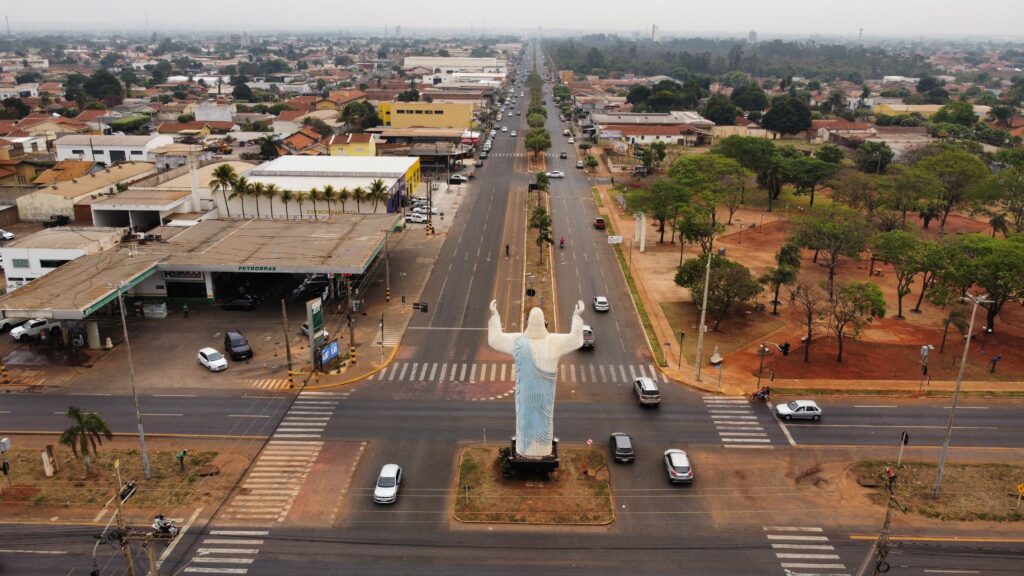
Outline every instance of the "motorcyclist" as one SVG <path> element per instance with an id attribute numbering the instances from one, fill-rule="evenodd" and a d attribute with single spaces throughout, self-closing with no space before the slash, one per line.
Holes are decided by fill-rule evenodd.
<path id="1" fill-rule="evenodd" d="M 155 532 L 160 533 L 165 533 L 165 534 L 170 532 L 170 523 L 166 520 L 162 514 L 155 516 L 153 524 L 153 528 Z"/>
<path id="2" fill-rule="evenodd" d="M 565 244 L 565 240 L 563 235 L 560 240 L 560 248 L 564 248 Z"/>
<path id="3" fill-rule="evenodd" d="M 506 244 L 505 247 L 505 252 L 507 258 L 510 254 L 510 248 L 509 244 Z"/>

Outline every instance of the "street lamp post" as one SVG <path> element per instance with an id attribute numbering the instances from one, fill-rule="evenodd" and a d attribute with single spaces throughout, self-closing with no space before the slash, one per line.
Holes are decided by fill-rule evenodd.
<path id="1" fill-rule="evenodd" d="M 678 365 L 680 369 L 682 368 L 683 350 L 685 339 L 685 331 L 680 329 L 680 335 L 679 356 Z"/>
<path id="2" fill-rule="evenodd" d="M 386 229 L 383 231 L 385 234 L 385 257 L 386 279 L 386 302 L 390 302 L 390 270 L 389 263 L 390 259 L 389 254 L 389 235 L 390 229 Z"/>
<path id="3" fill-rule="evenodd" d="M 117 289 L 119 307 L 129 367 L 130 382 L 132 393 L 139 437 L 140 447 L 144 471 L 144 476 L 148 481 L 151 477 L 151 470 L 148 452 L 146 445 L 143 424 L 139 404 L 136 386 L 134 368 L 132 355 L 124 308 L 123 291 L 123 283 L 120 283 Z"/>
<path id="4" fill-rule="evenodd" d="M 701 370 L 702 360 L 703 340 L 706 329 L 705 322 L 710 278 L 712 253 L 709 249 L 704 285 L 700 319 L 698 329 L 698 338 L 696 351 L 695 370 L 695 381 L 701 382 Z"/>
<path id="5" fill-rule="evenodd" d="M 948 452 L 955 415 L 961 387 L 968 358 L 968 353 L 972 335 L 974 322 L 978 305 L 990 303 L 993 301 L 988 299 L 986 294 L 978 296 L 966 296 L 962 298 L 973 303 L 969 328 L 966 338 L 960 367 L 952 400 L 950 412 L 947 424 L 946 434 L 943 444 L 933 492 L 933 497 L 937 498 L 940 492 L 944 467 Z"/>

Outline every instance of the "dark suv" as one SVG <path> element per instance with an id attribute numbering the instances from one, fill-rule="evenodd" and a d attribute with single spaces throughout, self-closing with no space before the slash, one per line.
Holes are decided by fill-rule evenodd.
<path id="1" fill-rule="evenodd" d="M 230 330 L 225 333 L 224 340 L 224 346 L 228 354 L 232 360 L 243 360 L 252 358 L 253 352 L 246 338 L 239 332 L 234 330 Z"/>
<path id="2" fill-rule="evenodd" d="M 71 221 L 69 217 L 65 215 L 52 215 L 47 219 L 43 223 L 44 228 L 47 228 L 64 226 L 70 225 Z"/>
<path id="3" fill-rule="evenodd" d="M 620 432 L 611 433 L 610 440 L 610 448 L 613 458 L 616 462 L 629 463 L 634 462 L 635 456 L 634 448 L 632 443 L 631 438 L 628 434 Z"/>

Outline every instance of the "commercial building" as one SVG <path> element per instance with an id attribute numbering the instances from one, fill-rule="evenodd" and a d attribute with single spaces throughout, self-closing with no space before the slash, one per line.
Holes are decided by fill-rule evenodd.
<path id="1" fill-rule="evenodd" d="M 73 135 L 60 137 L 54 142 L 54 146 L 57 160 L 75 159 L 102 162 L 109 164 L 131 161 L 153 162 L 153 150 L 174 143 L 174 136 L 167 134 L 154 134 L 141 136 L 107 136 Z"/>
<path id="2" fill-rule="evenodd" d="M 5 274 L 7 291 L 11 292 L 69 262 L 90 254 L 97 254 L 115 247 L 120 242 L 125 231 L 123 228 L 73 228 L 64 227 L 43 230 L 0 246 L 0 256 Z"/>
<path id="3" fill-rule="evenodd" d="M 360 156 L 364 157 L 368 156 L 372 157 L 377 155 L 376 150 L 376 146 L 377 142 L 376 135 L 368 133 L 333 134 L 326 143 L 330 156 Z"/>
<path id="4" fill-rule="evenodd" d="M 108 167 L 101 171 L 92 172 L 86 176 L 56 183 L 16 198 L 20 218 L 24 221 L 43 221 L 54 215 L 64 215 L 75 221 L 90 223 L 92 211 L 87 205 L 78 206 L 87 199 L 116 194 L 118 184 L 130 184 L 145 177 L 156 173 L 156 167 L 153 163 L 137 162 L 129 162 Z"/>
<path id="5" fill-rule="evenodd" d="M 383 124 L 395 128 L 453 128 L 468 129 L 472 126 L 474 107 L 472 103 L 405 102 L 381 102 L 377 112 Z"/>
<path id="6" fill-rule="evenodd" d="M 444 74 L 450 74 L 463 71 L 478 71 L 499 72 L 504 75 L 507 71 L 507 62 L 493 57 L 476 58 L 472 57 L 446 57 L 424 56 L 409 56 L 404 59 L 403 70 L 411 70 L 415 68 L 426 69 Z"/>

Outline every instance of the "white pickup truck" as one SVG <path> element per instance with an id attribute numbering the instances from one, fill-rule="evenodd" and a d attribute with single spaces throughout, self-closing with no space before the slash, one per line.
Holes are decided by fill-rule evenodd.
<path id="1" fill-rule="evenodd" d="M 38 337 L 44 331 L 60 325 L 59 321 L 48 319 L 39 318 L 30 320 L 11 330 L 10 335 L 16 341 L 23 341 Z"/>

